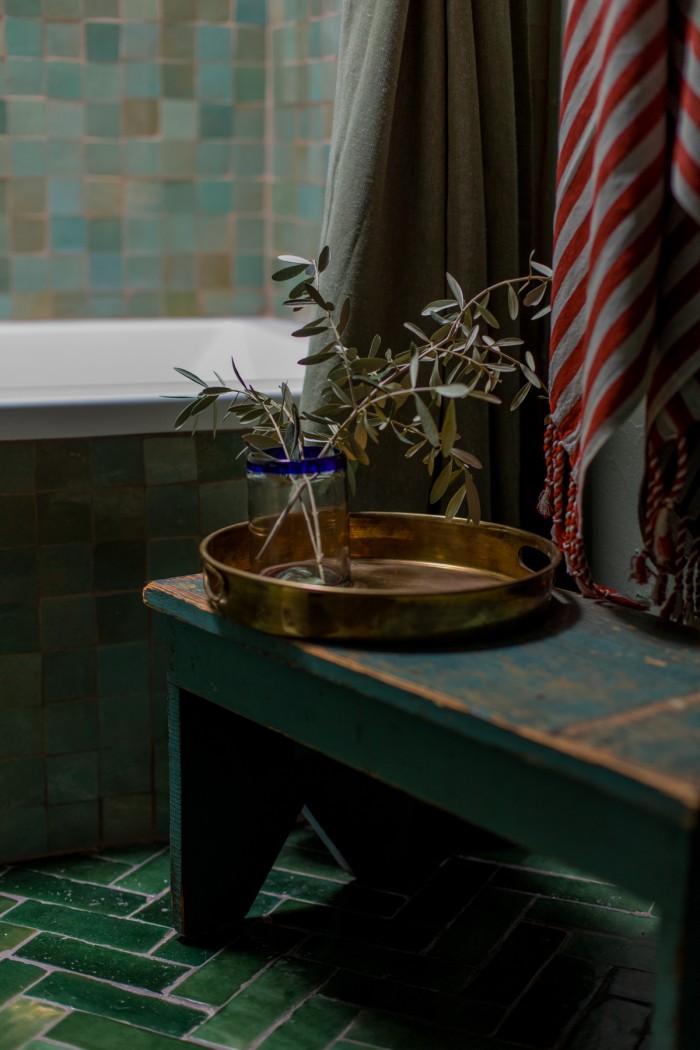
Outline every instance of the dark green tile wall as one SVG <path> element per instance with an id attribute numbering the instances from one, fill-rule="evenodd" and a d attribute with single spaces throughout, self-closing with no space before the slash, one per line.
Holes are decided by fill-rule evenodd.
<path id="1" fill-rule="evenodd" d="M 269 314 L 275 306 L 267 278 L 272 257 L 279 251 L 317 253 L 335 77 L 340 0 L 0 0 L 3 21 L 0 45 L 0 319 Z"/>
<path id="2" fill-rule="evenodd" d="M 167 776 L 164 659 L 140 596 L 146 580 L 199 571 L 198 544 L 204 534 L 246 517 L 241 436 L 231 431 L 217 434 L 104 437 L 0 444 L 0 837 L 0 861 L 167 835 Z"/>

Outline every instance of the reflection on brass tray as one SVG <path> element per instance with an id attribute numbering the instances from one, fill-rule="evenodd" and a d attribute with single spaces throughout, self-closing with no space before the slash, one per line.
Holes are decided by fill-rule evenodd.
<path id="1" fill-rule="evenodd" d="M 385 640 L 456 638 L 514 621 L 546 608 L 561 555 L 553 544 L 535 534 L 501 525 L 473 525 L 457 519 L 450 521 L 430 514 L 368 512 L 351 514 L 351 550 L 354 583 L 348 587 L 319 587 L 279 580 L 250 571 L 247 522 L 213 532 L 200 546 L 206 590 L 214 607 L 235 621 L 268 633 L 300 638 Z"/>
<path id="2" fill-rule="evenodd" d="M 210 534 L 200 546 L 206 590 L 213 605 L 231 619 L 272 634 L 301 638 L 392 640 L 460 637 L 524 617 L 545 607 L 551 595 L 555 570 L 561 558 L 556 546 L 540 536 L 512 528 L 486 523 L 476 525 L 431 515 L 369 512 L 350 515 L 350 541 L 353 584 L 349 587 L 312 586 L 276 579 L 250 571 L 246 522 Z"/>

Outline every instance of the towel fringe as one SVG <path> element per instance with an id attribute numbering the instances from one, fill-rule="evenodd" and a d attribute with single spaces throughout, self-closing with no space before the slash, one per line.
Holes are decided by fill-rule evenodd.
<path id="1" fill-rule="evenodd" d="M 688 448 L 686 436 L 680 434 L 676 437 L 674 478 L 669 490 L 666 485 L 661 460 L 661 443 L 652 439 L 648 442 L 647 457 L 647 483 L 643 509 L 643 547 L 633 564 L 633 578 L 643 583 L 653 580 L 652 598 L 661 618 L 675 622 L 692 623 L 700 621 L 700 536 L 694 536 L 693 519 L 681 512 L 681 500 L 688 478 Z"/>
<path id="2" fill-rule="evenodd" d="M 580 522 L 577 480 L 555 423 L 549 418 L 545 435 L 545 461 L 546 467 L 545 486 L 538 502 L 538 511 L 546 517 L 552 516 L 552 538 L 563 554 L 567 569 L 584 596 L 600 600 L 608 600 L 634 609 L 646 609 L 647 605 L 621 594 L 614 589 L 595 583 L 586 555 Z M 565 480 L 568 472 L 568 486 Z"/>

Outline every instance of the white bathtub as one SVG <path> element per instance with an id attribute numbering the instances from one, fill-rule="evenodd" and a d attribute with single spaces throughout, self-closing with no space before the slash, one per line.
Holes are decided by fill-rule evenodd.
<path id="1" fill-rule="evenodd" d="M 304 368 L 296 363 L 306 353 L 306 343 L 291 336 L 292 324 L 280 319 L 255 317 L 235 319 L 174 319 L 19 322 L 0 322 L 0 440 L 14 440 L 169 432 L 184 403 L 162 395 L 193 394 L 200 388 L 175 373 L 175 366 L 185 368 L 209 382 L 216 383 L 215 370 L 228 382 L 234 382 L 231 355 L 245 380 L 262 391 L 277 395 L 282 381 L 288 381 L 293 394 L 300 393 Z M 206 413 L 199 426 L 210 427 L 210 415 Z"/>

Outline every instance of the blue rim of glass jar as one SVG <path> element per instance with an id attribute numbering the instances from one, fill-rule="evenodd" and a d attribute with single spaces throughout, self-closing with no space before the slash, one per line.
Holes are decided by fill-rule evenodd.
<path id="1" fill-rule="evenodd" d="M 260 475 L 297 476 L 313 474 L 330 474 L 346 468 L 346 458 L 342 452 L 333 452 L 322 457 L 318 456 L 322 448 L 306 445 L 304 452 L 304 458 L 299 460 L 291 460 L 286 457 L 286 450 L 278 448 L 267 450 L 267 455 L 263 456 L 257 452 L 253 451 L 248 454 L 246 465 L 248 473 Z M 275 457 L 271 459 L 266 456 Z"/>

